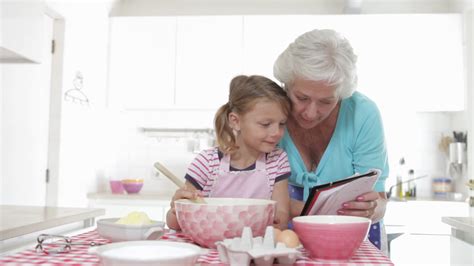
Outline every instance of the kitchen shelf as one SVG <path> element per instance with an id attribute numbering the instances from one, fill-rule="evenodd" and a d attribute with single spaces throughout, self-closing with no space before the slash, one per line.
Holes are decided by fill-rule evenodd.
<path id="1" fill-rule="evenodd" d="M 126 194 L 127 193 L 121 194 L 114 194 L 106 192 L 102 192 L 97 193 L 89 193 L 87 194 L 87 198 L 91 200 L 149 200 L 168 201 L 172 198 L 173 194 L 150 193 L 146 193 Z"/>
<path id="2" fill-rule="evenodd" d="M 201 135 L 214 136 L 214 129 L 210 128 L 158 128 L 144 127 L 140 127 L 139 130 L 149 137 L 171 138 L 188 137 L 192 137 L 197 135 Z"/>

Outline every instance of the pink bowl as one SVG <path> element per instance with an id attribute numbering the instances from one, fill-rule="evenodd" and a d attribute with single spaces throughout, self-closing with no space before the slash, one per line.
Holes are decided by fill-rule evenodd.
<path id="1" fill-rule="evenodd" d="M 348 260 L 353 256 L 366 237 L 372 221 L 368 218 L 349 216 L 313 215 L 315 216 L 302 216 L 293 218 L 294 229 L 304 247 L 309 253 L 312 258 L 323 260 Z"/>
<path id="2" fill-rule="evenodd" d="M 111 192 L 114 194 L 122 194 L 124 191 L 124 189 L 121 181 L 119 180 L 111 180 L 109 181 Z"/>
<path id="3" fill-rule="evenodd" d="M 122 185 L 124 190 L 129 194 L 133 194 L 137 193 L 142 189 L 143 185 L 143 180 L 133 181 L 132 181 L 128 179 L 126 180 L 122 180 Z"/>
<path id="4" fill-rule="evenodd" d="M 176 211 L 178 222 L 183 232 L 192 238 L 194 242 L 204 247 L 215 248 L 215 242 L 229 238 L 240 237 L 242 233 L 243 228 L 247 226 L 251 228 L 253 237 L 264 235 L 266 226 L 273 224 L 276 202 L 271 200 L 257 199 L 229 198 L 205 198 L 206 203 L 197 203 L 187 200 L 179 200 L 175 202 Z"/>

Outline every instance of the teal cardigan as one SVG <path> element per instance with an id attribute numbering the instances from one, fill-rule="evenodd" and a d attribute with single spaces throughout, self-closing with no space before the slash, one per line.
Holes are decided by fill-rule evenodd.
<path id="1" fill-rule="evenodd" d="M 286 131 L 279 145 L 287 152 L 291 169 L 291 175 L 289 179 L 290 184 L 304 188 L 303 199 L 306 201 L 311 187 L 339 180 L 357 173 L 363 173 L 372 168 L 380 169 L 382 173 L 375 186 L 375 191 L 380 192 L 385 191 L 385 181 L 389 173 L 387 153 L 383 127 L 380 113 L 375 103 L 364 95 L 358 92 L 354 92 L 352 96 L 341 101 L 340 109 L 334 133 L 315 171 L 313 172 L 308 172 L 302 159 L 288 132 Z"/>

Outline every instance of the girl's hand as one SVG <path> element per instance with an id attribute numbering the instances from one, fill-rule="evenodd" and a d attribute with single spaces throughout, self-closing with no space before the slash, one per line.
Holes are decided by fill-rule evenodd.
<path id="1" fill-rule="evenodd" d="M 376 191 L 373 191 L 360 195 L 353 201 L 347 202 L 343 204 L 342 208 L 338 210 L 338 215 L 346 215 L 364 217 L 371 219 L 373 219 L 377 205 L 377 201 L 379 198 L 379 193 L 375 192 Z"/>
<path id="2" fill-rule="evenodd" d="M 199 197 L 202 197 L 201 192 L 202 191 L 197 190 L 194 188 L 190 188 L 187 186 L 184 188 L 177 189 L 170 203 L 171 210 L 173 214 L 176 214 L 174 201 L 181 199 L 186 199 L 195 200 Z"/>

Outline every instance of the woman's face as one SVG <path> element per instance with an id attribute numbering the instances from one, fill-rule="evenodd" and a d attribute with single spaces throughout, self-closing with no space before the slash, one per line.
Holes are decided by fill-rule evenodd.
<path id="1" fill-rule="evenodd" d="M 339 99 L 336 94 L 336 90 L 335 86 L 331 86 L 324 82 L 307 80 L 296 78 L 291 87 L 289 88 L 288 93 L 292 103 L 292 116 L 301 127 L 307 129 L 315 127 L 328 117 L 337 105 Z"/>

